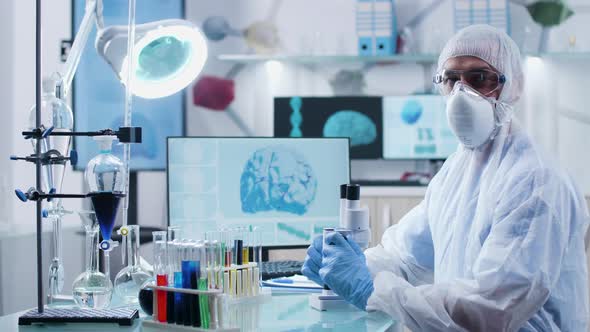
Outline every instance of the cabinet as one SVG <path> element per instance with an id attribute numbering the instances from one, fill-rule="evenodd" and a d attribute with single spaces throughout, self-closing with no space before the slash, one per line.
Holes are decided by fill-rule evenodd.
<path id="1" fill-rule="evenodd" d="M 422 201 L 426 190 L 426 187 L 364 187 L 362 191 L 361 204 L 369 209 L 370 213 L 370 221 L 372 236 L 370 246 L 375 246 L 379 243 L 384 232 L 387 228 L 396 223 L 408 212 Z"/>

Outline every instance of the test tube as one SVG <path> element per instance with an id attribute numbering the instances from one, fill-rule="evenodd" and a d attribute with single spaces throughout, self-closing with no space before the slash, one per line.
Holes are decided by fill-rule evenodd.
<path id="1" fill-rule="evenodd" d="M 234 236 L 234 230 L 232 229 L 228 229 L 227 232 L 228 249 L 229 251 L 230 264 L 227 266 L 235 265 L 236 263 L 235 247 Z"/>
<path id="2" fill-rule="evenodd" d="M 223 272 L 224 260 L 225 250 L 223 242 L 222 234 L 218 232 L 217 235 L 219 241 L 218 242 L 216 246 L 216 270 L 217 276 L 216 289 L 222 289 L 223 287 Z"/>
<path id="3" fill-rule="evenodd" d="M 207 246 L 208 253 L 207 254 L 207 266 L 210 271 L 208 275 L 209 279 L 209 289 L 220 289 L 220 279 L 219 274 L 221 266 L 220 256 L 221 250 L 220 243 L 218 240 L 218 232 L 211 232 Z M 217 327 L 217 319 L 216 296 L 207 296 L 208 311 L 207 314 L 207 323 L 209 328 L 216 329 Z"/>
<path id="4" fill-rule="evenodd" d="M 235 255 L 235 259 L 236 265 L 242 265 L 243 263 L 243 242 L 241 229 L 237 229 L 235 233 L 234 247 Z"/>
<path id="5" fill-rule="evenodd" d="M 230 272 L 230 295 L 233 297 L 237 296 L 237 273 L 236 269 L 231 269 Z"/>
<path id="6" fill-rule="evenodd" d="M 190 275 L 190 285 L 191 289 L 199 289 L 198 285 L 199 279 L 202 275 L 201 271 L 202 271 L 204 266 L 206 266 L 206 261 L 202 253 L 204 246 L 203 241 L 198 242 L 193 244 L 190 259 L 192 263 L 191 265 L 193 268 Z M 203 322 L 203 317 L 200 311 L 199 304 L 199 300 L 202 295 L 191 295 L 190 302 L 191 325 L 195 327 L 202 326 Z"/>
<path id="7" fill-rule="evenodd" d="M 217 288 L 217 240 L 215 240 L 215 234 L 210 232 L 207 236 L 207 240 L 205 243 L 205 253 L 207 260 L 207 267 L 206 265 L 207 274 L 208 288 L 213 289 Z"/>
<path id="8" fill-rule="evenodd" d="M 232 249 L 233 247 L 231 235 L 231 231 L 226 229 L 223 233 L 225 245 L 225 257 L 224 259 L 225 263 L 225 267 L 230 267 L 232 263 Z"/>
<path id="9" fill-rule="evenodd" d="M 207 259 L 207 243 L 202 243 L 199 248 L 199 255 L 201 260 L 200 269 L 200 274 L 198 280 L 198 290 L 208 290 L 207 269 L 208 264 Z M 209 318 L 208 295 L 198 295 L 198 309 L 200 316 L 200 324 L 199 326 L 205 329 L 209 329 Z"/>
<path id="10" fill-rule="evenodd" d="M 254 227 L 252 235 L 253 235 L 253 242 L 252 247 L 253 255 L 253 259 L 257 266 L 255 269 L 260 269 L 262 262 L 262 237 L 260 229 L 258 227 Z M 257 274 L 259 275 L 259 285 L 262 280 L 261 278 L 261 274 Z"/>
<path id="11" fill-rule="evenodd" d="M 334 228 L 324 228 L 323 231 L 323 238 L 322 236 L 323 242 L 323 249 L 326 245 L 326 241 L 325 243 L 326 236 L 330 233 L 334 231 Z M 333 294 L 330 288 L 325 284 L 324 283 L 322 294 L 327 295 Z M 323 256 L 323 251 L 322 253 L 322 258 Z"/>
<path id="12" fill-rule="evenodd" d="M 167 232 L 168 230 L 168 246 L 167 250 L 168 271 L 168 284 L 175 287 L 174 277 L 175 267 L 176 265 L 175 246 L 177 242 L 180 238 L 180 227 L 176 226 L 169 226 Z M 175 293 L 171 292 L 168 292 L 167 297 L 167 323 L 175 323 Z"/>
<path id="13" fill-rule="evenodd" d="M 245 265 L 249 264 L 249 255 L 250 235 L 250 229 L 248 228 L 244 228 L 242 232 L 243 247 L 242 250 L 242 260 L 243 260 L 242 264 Z"/>
<path id="14" fill-rule="evenodd" d="M 182 248 L 183 244 L 178 239 L 172 242 L 173 259 L 173 263 L 172 267 L 174 280 L 174 288 L 183 288 L 183 277 L 181 268 L 182 254 Z M 181 325 L 184 324 L 184 294 L 180 293 L 174 293 L 174 313 L 174 322 Z"/>
<path id="15" fill-rule="evenodd" d="M 241 297 L 242 295 L 242 270 L 240 269 L 237 270 L 236 287 L 236 293 L 237 297 Z"/>
<path id="16" fill-rule="evenodd" d="M 156 282 L 157 286 L 168 286 L 167 246 L 167 232 L 163 231 L 152 232 L 154 247 L 154 271 L 156 275 Z M 157 298 L 157 318 L 159 322 L 167 322 L 167 293 L 164 291 L 156 290 Z"/>

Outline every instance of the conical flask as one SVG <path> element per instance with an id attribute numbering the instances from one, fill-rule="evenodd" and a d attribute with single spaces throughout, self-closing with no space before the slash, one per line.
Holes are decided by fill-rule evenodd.
<path id="1" fill-rule="evenodd" d="M 90 196 L 92 203 L 100 228 L 101 233 L 103 240 L 100 244 L 100 248 L 106 251 L 110 251 L 115 243 L 111 240 L 111 236 L 115 223 L 120 200 L 123 195 L 125 176 L 125 169 L 121 160 L 116 157 L 112 154 L 112 143 L 116 136 L 98 136 L 94 138 L 98 143 L 100 148 L 100 153 L 88 162 L 85 172 L 85 178 L 90 190 Z"/>
<path id="2" fill-rule="evenodd" d="M 41 124 L 45 129 L 53 127 L 53 132 L 72 132 L 73 128 L 73 114 L 70 108 L 65 101 L 55 97 L 55 80 L 47 78 L 43 82 L 43 92 L 41 102 Z M 43 174 L 42 191 L 47 192 L 53 189 L 60 194 L 62 187 L 66 160 L 58 162 L 55 162 L 42 166 Z M 59 136 L 51 135 L 41 140 L 41 153 L 46 153 L 52 150 L 57 151 L 61 156 L 68 157 L 70 150 L 71 136 Z M 31 130 L 36 129 L 36 106 L 33 106 L 29 116 L 29 123 L 28 128 Z M 49 207 L 50 212 L 61 204 L 59 199 L 53 199 Z M 32 139 L 33 150 L 36 154 L 36 139 Z"/>
<path id="3" fill-rule="evenodd" d="M 102 309 L 108 307 L 111 301 L 113 288 L 112 283 L 109 278 L 99 271 L 98 251 L 99 227 L 94 212 L 82 211 L 79 214 L 84 224 L 86 235 L 86 270 L 76 278 L 72 286 L 73 296 L 76 302 L 81 308 L 96 309 Z"/>

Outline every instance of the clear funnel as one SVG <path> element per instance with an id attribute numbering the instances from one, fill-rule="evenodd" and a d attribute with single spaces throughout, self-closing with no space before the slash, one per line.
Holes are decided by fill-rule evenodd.
<path id="1" fill-rule="evenodd" d="M 91 193 L 102 192 L 106 192 L 123 193 L 125 181 L 125 169 L 121 160 L 112 154 L 112 144 L 116 137 L 117 136 L 98 136 L 93 139 L 99 144 L 100 153 L 92 159 L 89 162 L 86 168 L 85 177 Z"/>
<path id="2" fill-rule="evenodd" d="M 111 192 L 100 192 L 98 193 L 93 193 L 91 197 L 92 202 L 100 228 L 100 230 L 103 240 L 109 241 L 114 227 L 121 196 Z"/>
<path id="3" fill-rule="evenodd" d="M 53 127 L 53 132 L 72 132 L 73 126 L 73 114 L 67 103 L 60 99 L 55 97 L 55 80 L 46 77 L 43 82 L 43 90 L 40 108 L 40 125 L 46 129 Z M 64 277 L 64 270 L 61 257 L 61 217 L 65 212 L 61 206 L 60 198 L 47 201 L 45 207 L 49 213 L 48 217 L 52 220 L 53 230 L 53 238 L 52 249 L 54 256 L 49 265 L 49 290 L 48 305 L 57 304 L 54 300 L 63 289 Z M 45 192 L 61 193 L 63 179 L 65 171 L 65 160 L 44 162 L 41 167 L 42 175 L 41 188 L 37 188 Z M 43 154 L 48 153 L 65 157 L 69 156 L 71 136 L 57 136 L 51 135 L 40 140 L 40 151 L 37 151 L 37 139 L 31 139 L 33 152 Z M 36 104 L 31 110 L 27 127 L 30 131 L 36 129 Z"/>
<path id="4" fill-rule="evenodd" d="M 106 251 L 111 250 L 114 243 L 111 239 L 111 236 L 115 223 L 120 200 L 124 196 L 123 192 L 125 177 L 125 169 L 121 160 L 116 157 L 112 154 L 112 143 L 116 136 L 99 136 L 94 138 L 99 145 L 100 153 L 88 162 L 85 173 L 85 178 L 90 190 L 90 196 L 99 225 L 103 240 L 100 244 L 100 248 Z"/>
<path id="5" fill-rule="evenodd" d="M 41 125 L 46 128 L 54 127 L 53 132 L 72 132 L 73 128 L 73 114 L 70 108 L 65 101 L 55 97 L 55 80 L 46 78 L 43 82 L 43 93 L 41 103 Z M 47 192 L 53 189 L 60 194 L 62 186 L 65 169 L 65 160 L 58 162 L 43 165 L 43 174 L 42 191 Z M 41 153 L 45 153 L 52 150 L 56 150 L 61 156 L 69 157 L 71 136 L 57 136 L 51 135 L 41 141 Z M 36 106 L 33 106 L 30 113 L 28 126 L 29 130 L 36 129 Z M 59 199 L 56 199 L 51 202 L 50 210 L 59 207 Z M 32 139 L 33 150 L 36 154 L 36 139 Z"/>

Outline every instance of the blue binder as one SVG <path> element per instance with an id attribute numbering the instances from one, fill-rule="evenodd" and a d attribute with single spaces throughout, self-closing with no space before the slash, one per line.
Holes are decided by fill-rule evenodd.
<path id="1" fill-rule="evenodd" d="M 358 45 L 358 53 L 363 56 L 382 55 L 390 55 L 395 54 L 396 50 L 397 31 L 395 11 L 393 0 L 357 0 L 356 13 L 356 26 Z"/>

